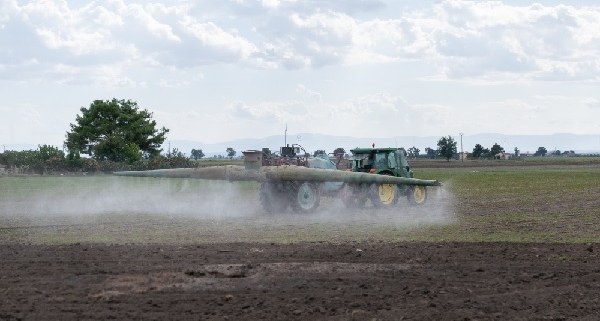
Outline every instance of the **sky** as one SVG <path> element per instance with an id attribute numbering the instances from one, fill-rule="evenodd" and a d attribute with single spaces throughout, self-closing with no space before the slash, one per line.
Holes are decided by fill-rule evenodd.
<path id="1" fill-rule="evenodd" d="M 169 128 L 168 139 L 216 143 L 243 138 L 260 138 L 285 133 L 315 133 L 359 137 L 471 135 L 495 132 L 508 135 L 544 135 L 563 133 L 600 135 L 600 4 L 596 1 L 530 1 L 279 0 L 131 1 L 113 0 L 81 1 L 42 0 L 38 1 L 1 0 L 0 11 L 0 144 L 28 143 L 61 146 L 81 107 L 89 107 L 94 100 L 129 99 L 151 112 L 159 127 Z"/>

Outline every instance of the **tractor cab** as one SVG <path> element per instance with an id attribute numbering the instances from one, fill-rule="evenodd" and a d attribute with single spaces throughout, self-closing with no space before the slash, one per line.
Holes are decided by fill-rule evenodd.
<path id="1" fill-rule="evenodd" d="M 351 170 L 354 172 L 364 172 L 390 175 L 400 177 L 413 177 L 413 174 L 409 166 L 406 158 L 406 154 L 403 148 L 358 148 L 351 150 L 353 155 L 351 161 Z"/>

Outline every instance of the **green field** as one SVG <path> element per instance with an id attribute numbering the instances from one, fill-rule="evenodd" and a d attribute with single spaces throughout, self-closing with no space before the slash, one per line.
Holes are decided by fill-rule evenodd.
<path id="1" fill-rule="evenodd" d="M 235 183 L 194 180 L 113 177 L 109 175 L 87 176 L 0 176 L 0 243 L 54 243 L 91 242 L 122 243 L 161 243 L 232 242 L 249 241 L 272 242 L 326 241 L 330 242 L 357 241 L 474 241 L 547 242 L 600 242 L 600 165 L 585 162 L 564 164 L 558 161 L 551 164 L 500 166 L 489 163 L 484 166 L 462 166 L 415 169 L 415 177 L 427 179 L 437 179 L 443 182 L 443 187 L 430 189 L 428 204 L 418 208 L 410 207 L 402 200 L 394 210 L 346 209 L 336 199 L 324 198 L 316 214 L 300 215 L 289 212 L 270 216 L 262 211 L 258 199 L 259 183 Z"/>

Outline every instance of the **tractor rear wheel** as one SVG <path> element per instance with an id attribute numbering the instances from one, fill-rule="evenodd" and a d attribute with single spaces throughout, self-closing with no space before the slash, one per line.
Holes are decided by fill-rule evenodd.
<path id="1" fill-rule="evenodd" d="M 266 212 L 270 214 L 285 212 L 289 204 L 289 200 L 288 195 L 284 192 L 278 189 L 275 185 L 271 183 L 266 182 L 261 184 L 260 192 L 259 197 L 261 204 Z"/>
<path id="2" fill-rule="evenodd" d="M 390 207 L 396 205 L 398 200 L 398 190 L 396 185 L 392 184 L 374 184 L 371 188 L 371 195 L 370 199 L 373 206 L 377 208 L 384 207 Z"/>
<path id="3" fill-rule="evenodd" d="M 426 201 L 427 197 L 427 191 L 425 186 L 409 186 L 407 192 L 407 197 L 409 204 L 414 205 L 421 205 Z"/>
<path id="4" fill-rule="evenodd" d="M 296 182 L 292 190 L 291 205 L 292 209 L 297 213 L 311 213 L 315 211 L 318 206 L 320 202 L 320 194 L 318 188 L 314 183 L 304 182 Z"/>

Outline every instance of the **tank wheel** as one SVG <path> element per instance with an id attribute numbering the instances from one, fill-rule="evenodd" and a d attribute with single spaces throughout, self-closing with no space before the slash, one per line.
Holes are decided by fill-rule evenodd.
<path id="1" fill-rule="evenodd" d="M 266 212 L 270 214 L 285 212 L 289 204 L 289 200 L 286 194 L 282 192 L 278 192 L 277 188 L 271 183 L 262 183 L 260 190 L 259 197 L 261 204 Z"/>
<path id="2" fill-rule="evenodd" d="M 345 184 L 345 185 L 339 195 L 342 201 L 346 208 L 351 209 L 360 208 L 364 207 L 367 199 L 364 194 L 360 192 L 360 186 L 353 184 Z"/>
<path id="3" fill-rule="evenodd" d="M 390 207 L 396 205 L 398 200 L 398 190 L 396 185 L 392 184 L 374 184 L 371 188 L 371 195 L 370 199 L 373 206 L 377 208 L 384 207 Z"/>
<path id="4" fill-rule="evenodd" d="M 407 197 L 409 204 L 414 205 L 419 205 L 423 204 L 426 201 L 427 197 L 427 191 L 425 186 L 409 186 L 407 192 Z"/>
<path id="5" fill-rule="evenodd" d="M 320 196 L 319 191 L 316 184 L 305 182 L 294 183 L 294 187 L 292 190 L 291 206 L 295 213 L 311 213 L 315 211 L 318 206 L 320 202 Z"/>

